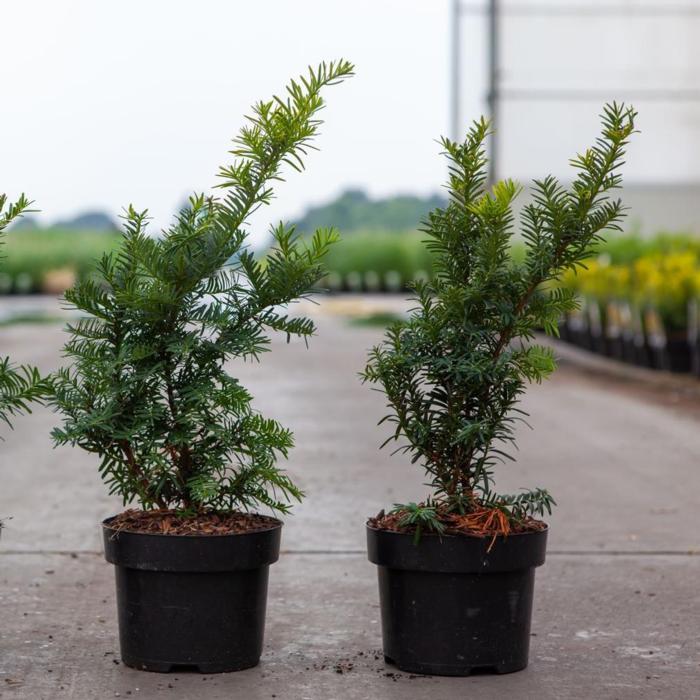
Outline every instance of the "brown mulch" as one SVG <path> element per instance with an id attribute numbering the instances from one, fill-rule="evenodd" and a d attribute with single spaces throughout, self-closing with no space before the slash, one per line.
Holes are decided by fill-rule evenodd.
<path id="1" fill-rule="evenodd" d="M 446 513 L 438 513 L 438 518 L 445 528 L 444 535 L 460 535 L 486 537 L 506 536 L 512 534 L 541 531 L 547 527 L 546 523 L 532 518 L 528 518 L 522 522 L 509 521 L 500 509 L 478 507 L 472 512 L 464 514 Z M 368 519 L 368 524 L 374 528 L 404 533 L 415 533 L 415 527 L 403 527 L 398 524 L 405 514 L 405 510 L 393 513 L 386 514 L 382 512 L 375 517 Z"/>
<path id="2" fill-rule="evenodd" d="M 172 510 L 153 510 L 147 511 L 131 509 L 118 514 L 109 524 L 110 528 L 120 531 L 172 535 L 225 535 L 246 533 L 269 529 L 280 522 L 275 518 L 254 513 L 232 512 L 218 512 L 210 511 L 193 516 Z"/>

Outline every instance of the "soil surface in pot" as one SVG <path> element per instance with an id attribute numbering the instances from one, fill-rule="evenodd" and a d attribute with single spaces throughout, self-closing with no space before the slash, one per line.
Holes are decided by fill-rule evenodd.
<path id="1" fill-rule="evenodd" d="M 262 530 L 267 530 L 278 525 L 279 521 L 275 518 L 253 513 L 210 511 L 195 515 L 185 514 L 179 511 L 162 509 L 145 511 L 136 509 L 130 509 L 116 516 L 109 522 L 109 526 L 115 530 L 151 534 L 174 535 L 225 535 L 249 533 Z"/>
<path id="2" fill-rule="evenodd" d="M 444 528 L 441 534 L 490 537 L 519 533 L 543 531 L 547 526 L 545 522 L 529 517 L 520 521 L 510 520 L 500 508 L 488 508 L 478 505 L 472 511 L 464 514 L 446 512 L 437 507 L 437 519 Z M 382 510 L 377 516 L 368 518 L 368 525 L 373 528 L 404 533 L 415 533 L 417 528 L 413 525 L 402 525 L 402 520 L 410 513 L 406 510 L 400 510 L 386 514 Z M 422 532 L 431 533 L 430 529 L 423 525 Z"/>

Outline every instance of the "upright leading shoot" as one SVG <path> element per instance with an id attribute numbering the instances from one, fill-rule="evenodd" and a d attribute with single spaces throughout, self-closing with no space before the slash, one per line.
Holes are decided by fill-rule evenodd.
<path id="1" fill-rule="evenodd" d="M 316 115 L 323 106 L 322 89 L 352 75 L 353 65 L 343 60 L 318 66 L 288 85 L 286 95 L 257 103 L 235 142 L 234 162 L 219 169 L 221 198 L 196 194 L 160 238 L 149 235 L 147 212 L 127 209 L 122 246 L 113 254 L 104 255 L 99 265 L 99 280 L 82 281 L 66 294 L 66 300 L 85 317 L 70 326 L 65 352 L 73 364 L 54 376 L 54 402 L 65 420 L 53 433 L 56 444 L 74 444 L 100 457 L 100 472 L 112 492 L 147 509 L 175 509 L 186 514 L 253 509 L 261 505 L 286 513 L 290 501 L 302 497 L 299 489 L 276 464 L 277 456 L 286 456 L 293 443 L 290 431 L 254 410 L 250 393 L 227 371 L 226 362 L 233 358 L 256 359 L 269 347 L 268 331 L 307 338 L 315 332 L 311 319 L 288 316 L 284 306 L 309 295 L 323 274 L 322 259 L 337 236 L 332 230 L 318 230 L 308 244 L 302 243 L 294 228 L 280 223 L 271 229 L 274 245 L 262 263 L 248 247 L 248 219 L 257 208 L 270 202 L 284 165 L 302 171 L 304 158 L 321 123 Z"/>
<path id="2" fill-rule="evenodd" d="M 562 274 L 582 266 L 605 231 L 618 229 L 624 210 L 620 200 L 610 196 L 621 184 L 620 170 L 636 113 L 625 105 L 611 104 L 602 113 L 602 132 L 592 147 L 570 161 L 577 173 L 569 188 L 551 176 L 534 182 L 532 201 L 523 207 L 519 226 L 528 251 L 523 263 L 514 262 L 509 253 L 510 240 L 515 231 L 513 204 L 522 187 L 507 179 L 486 190 L 485 140 L 490 129 L 487 120 L 475 122 L 463 143 L 442 139 L 449 162 L 448 206 L 430 213 L 424 229 L 435 258 L 434 280 L 415 284 L 416 306 L 408 320 L 391 325 L 383 342 L 372 350 L 364 375 L 365 380 L 378 385 L 387 397 L 389 412 L 383 420 L 394 424 L 393 439 L 425 469 L 433 492 L 425 504 L 399 506 L 392 521 L 398 526 L 439 532 L 456 523 L 468 531 L 506 532 L 550 511 L 553 501 L 547 491 L 539 488 L 509 496 L 494 491 L 495 464 L 512 458 L 515 422 L 525 416 L 518 404 L 528 382 L 540 382 L 556 368 L 552 350 L 532 342 L 536 328 L 556 335 L 559 318 L 578 304 L 573 293 L 555 284 Z"/>

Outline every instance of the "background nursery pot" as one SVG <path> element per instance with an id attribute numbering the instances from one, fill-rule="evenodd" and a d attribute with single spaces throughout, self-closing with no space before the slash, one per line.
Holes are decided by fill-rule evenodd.
<path id="1" fill-rule="evenodd" d="M 278 521 L 268 529 L 229 535 L 166 535 L 139 533 L 113 529 L 110 518 L 103 522 L 105 557 L 115 567 L 121 654 L 123 662 L 129 666 L 144 670 L 167 672 L 177 667 L 189 667 L 207 673 L 241 670 L 257 665 L 262 651 L 269 565 L 278 560 L 282 522 Z"/>
<path id="2" fill-rule="evenodd" d="M 526 668 L 528 660 L 535 568 L 544 563 L 548 529 L 499 537 L 488 552 L 492 537 L 423 534 L 418 544 L 414 544 L 414 534 L 377 529 L 367 525 L 368 559 L 379 566 L 378 572 L 383 641 L 385 659 L 403 671 L 424 674 L 462 676 L 481 670 L 509 673 Z"/>

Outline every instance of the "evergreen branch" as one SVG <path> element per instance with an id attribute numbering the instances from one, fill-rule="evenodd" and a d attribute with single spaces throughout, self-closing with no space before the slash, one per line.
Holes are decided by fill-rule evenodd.
<path id="1" fill-rule="evenodd" d="M 316 114 L 324 106 L 321 90 L 352 74 L 352 64 L 341 61 L 322 65 L 289 84 L 285 96 L 256 104 L 234 143 L 234 162 L 218 171 L 225 194 L 221 199 L 195 193 L 160 238 L 148 235 L 149 212 L 126 208 L 121 247 L 101 259 L 99 267 L 104 284 L 85 279 L 66 293 L 66 300 L 87 317 L 69 326 L 65 352 L 73 365 L 54 374 L 51 402 L 63 415 L 63 425 L 52 432 L 56 444 L 73 444 L 100 456 L 100 472 L 111 493 L 119 494 L 125 502 L 138 501 L 143 508 L 174 507 L 187 511 L 249 509 L 263 505 L 284 512 L 303 494 L 276 464 L 293 446 L 292 433 L 253 410 L 251 395 L 224 368 L 232 358 L 257 358 L 269 347 L 269 331 L 308 337 L 315 331 L 311 320 L 289 315 L 283 307 L 308 296 L 325 273 L 322 259 L 337 237 L 333 231 L 321 231 L 306 245 L 290 226 L 273 227 L 274 244 L 264 264 L 247 248 L 247 225 L 252 212 L 272 198 L 272 184 L 281 181 L 285 166 L 299 171 L 321 123 Z"/>
<path id="2" fill-rule="evenodd" d="M 26 365 L 16 366 L 12 364 L 10 358 L 0 358 L 0 421 L 12 428 L 11 418 L 21 413 L 30 413 L 32 402 L 39 402 L 48 395 L 49 385 L 46 379 L 42 377 L 37 369 Z M 32 202 L 23 194 L 14 202 L 8 202 L 6 194 L 0 194 L 0 244 L 3 244 L 2 235 L 7 226 L 25 214 L 36 210 L 30 209 Z"/>
<path id="3" fill-rule="evenodd" d="M 382 421 L 393 424 L 393 433 L 387 441 L 401 441 L 399 448 L 424 467 L 435 495 L 457 511 L 462 504 L 491 503 L 506 510 L 514 520 L 539 511 L 554 502 L 544 492 L 496 498 L 491 490 L 495 464 L 510 459 L 509 448 L 515 445 L 514 424 L 524 415 L 517 405 L 528 383 L 543 381 L 556 367 L 551 350 L 531 344 L 536 327 L 556 335 L 559 317 L 577 304 L 572 294 L 547 283 L 556 281 L 562 273 L 581 265 L 605 231 L 617 229 L 625 211 L 620 201 L 609 199 L 610 192 L 621 187 L 620 171 L 629 139 L 634 132 L 635 110 L 615 103 L 604 107 L 601 132 L 593 147 L 571 161 L 578 173 L 568 189 L 551 176 L 534 182 L 532 201 L 523 208 L 519 223 L 527 251 L 524 264 L 517 264 L 510 257 L 510 240 L 516 224 L 512 205 L 522 188 L 508 179 L 485 191 L 486 161 L 484 142 L 490 130 L 486 120 L 475 121 L 461 145 L 444 138 L 443 145 L 449 162 L 448 185 L 450 196 L 447 207 L 430 213 L 422 229 L 428 236 L 427 246 L 434 254 L 436 274 L 431 282 L 415 284 L 415 306 L 408 320 L 394 324 L 387 331 L 384 341 L 372 349 L 362 377 L 385 393 L 389 411 Z"/>

